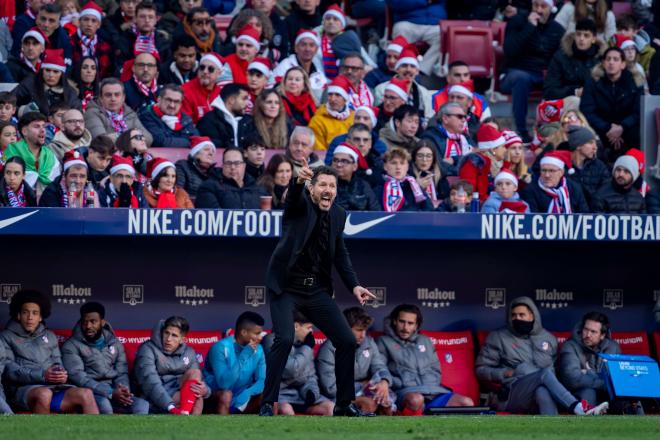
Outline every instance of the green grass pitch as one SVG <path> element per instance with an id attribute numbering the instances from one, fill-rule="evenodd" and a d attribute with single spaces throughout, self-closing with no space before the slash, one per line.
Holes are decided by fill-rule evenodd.
<path id="1" fill-rule="evenodd" d="M 485 438 L 489 440 L 504 439 L 558 439 L 571 440 L 594 439 L 660 439 L 660 417 L 619 417 L 615 416 L 593 417 L 466 416 L 426 417 L 384 417 L 356 419 L 323 417 L 284 417 L 262 418 L 255 416 L 212 416 L 190 417 L 158 416 L 40 416 L 20 415 L 0 418 L 0 439 L 46 440 L 53 439 L 125 440 L 132 439 L 146 440 L 221 439 L 246 440 L 250 439 L 269 440 L 319 439 L 323 438 L 345 440 L 398 439 L 462 439 Z"/>

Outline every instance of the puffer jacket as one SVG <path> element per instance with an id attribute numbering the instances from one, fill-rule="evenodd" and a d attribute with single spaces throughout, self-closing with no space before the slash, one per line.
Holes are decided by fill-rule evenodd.
<path id="1" fill-rule="evenodd" d="M 32 207 L 37 206 L 37 199 L 35 191 L 24 180 L 23 187 L 24 195 L 26 202 L 26 207 Z M 11 206 L 7 192 L 7 186 L 4 179 L 4 175 L 0 179 L 0 207 L 11 207 Z"/>
<path id="2" fill-rule="evenodd" d="M 481 380 L 495 382 L 510 385 L 519 378 L 545 368 L 553 368 L 557 353 L 558 344 L 556 337 L 543 328 L 540 312 L 530 297 L 518 297 L 511 302 L 507 309 L 507 325 L 489 334 L 476 360 L 476 375 Z M 526 305 L 534 314 L 534 325 L 530 335 L 522 335 L 515 332 L 512 325 L 511 310 L 517 305 Z M 508 370 L 514 370 L 514 375 L 508 378 L 503 375 Z"/>
<path id="3" fill-rule="evenodd" d="M 552 199 L 538 184 L 538 179 L 535 179 L 531 184 L 526 186 L 520 193 L 520 197 L 528 204 L 532 213 L 548 213 Z M 570 179 L 565 179 L 569 194 L 572 213 L 585 213 L 590 212 L 587 204 L 580 184 Z"/>
<path id="4" fill-rule="evenodd" d="M 255 179 L 245 173 L 243 185 L 240 188 L 234 180 L 224 177 L 220 179 L 209 179 L 202 184 L 198 189 L 196 204 L 196 208 L 217 209 L 260 209 L 260 197 L 270 195 L 263 186 L 256 184 Z"/>
<path id="5" fill-rule="evenodd" d="M 339 178 L 337 190 L 337 194 L 335 202 L 340 206 L 346 210 L 355 211 L 376 211 L 380 210 L 380 204 L 374 192 L 366 181 L 354 174 L 350 182 Z"/>
<path id="6" fill-rule="evenodd" d="M 572 180 L 578 183 L 582 186 L 584 196 L 588 206 L 593 210 L 593 198 L 597 191 L 611 180 L 611 174 L 609 169 L 605 163 L 598 158 L 585 160 L 581 169 L 575 166 L 573 167 L 574 173 L 572 174 L 567 174 L 568 179 Z"/>
<path id="7" fill-rule="evenodd" d="M 69 375 L 69 381 L 74 385 L 91 389 L 94 394 L 108 398 L 116 387 L 121 384 L 129 388 L 128 366 L 123 345 L 115 336 L 114 332 L 110 325 L 106 323 L 102 330 L 102 334 L 106 344 L 101 348 L 96 347 L 96 343 L 87 341 L 82 332 L 80 320 L 74 326 L 72 336 L 62 345 L 62 354 L 63 364 Z"/>
<path id="8" fill-rule="evenodd" d="M 393 381 L 392 377 L 387 367 L 386 360 L 379 350 L 374 339 L 367 335 L 356 351 L 354 372 L 355 388 L 356 393 L 360 391 L 363 387 L 363 383 L 367 381 L 374 384 L 384 380 L 391 385 Z M 335 348 L 329 339 L 321 345 L 317 355 L 316 363 L 320 386 L 324 395 L 331 398 L 335 398 L 337 393 L 335 370 Z"/>
<path id="9" fill-rule="evenodd" d="M 134 371 L 135 377 L 144 397 L 152 404 L 163 411 L 167 411 L 168 407 L 174 404 L 172 397 L 179 390 L 181 385 L 180 381 L 187 369 L 200 368 L 195 353 L 192 348 L 183 343 L 172 353 L 166 353 L 163 348 L 162 339 L 163 326 L 165 321 L 161 320 L 157 323 L 152 332 L 151 339 L 141 344 L 136 356 Z"/>
<path id="10" fill-rule="evenodd" d="M 612 180 L 609 185 L 603 186 L 595 195 L 593 201 L 593 212 L 601 213 L 620 214 L 642 214 L 646 213 L 646 206 L 644 197 L 632 186 L 627 188 L 622 187 Z"/>
<path id="11" fill-rule="evenodd" d="M 153 147 L 160 148 L 191 148 L 190 136 L 198 136 L 199 132 L 193 123 L 191 117 L 184 113 L 180 113 L 180 123 L 181 129 L 176 131 L 167 126 L 155 113 L 152 106 L 142 107 L 138 113 L 139 118 L 146 129 L 150 132 L 153 137 Z"/>
<path id="12" fill-rule="evenodd" d="M 0 377 L 2 377 L 6 364 L 9 360 L 9 353 L 10 349 L 6 345 L 0 337 Z M 5 393 L 0 381 L 0 414 L 13 414 L 13 412 L 7 403 Z"/>
<path id="13" fill-rule="evenodd" d="M 527 14 L 519 13 L 508 22 L 505 35 L 504 50 L 507 68 L 513 68 L 541 74 L 547 67 L 552 57 L 559 47 L 565 31 L 559 23 L 551 19 L 547 23 L 534 26 L 529 22 Z"/>
<path id="14" fill-rule="evenodd" d="M 604 340 L 595 348 L 588 347 L 583 343 L 581 334 L 582 328 L 581 323 L 575 327 L 571 338 L 563 344 L 560 353 L 559 373 L 562 383 L 570 390 L 578 390 L 584 388 L 588 388 L 601 390 L 605 390 L 605 384 L 600 375 L 604 365 L 603 359 L 598 356 L 600 353 L 611 354 L 620 354 L 621 350 L 619 344 L 615 341 L 611 339 L 611 335 L 608 334 Z"/>
<path id="15" fill-rule="evenodd" d="M 49 149 L 53 152 L 59 161 L 62 161 L 64 155 L 67 151 L 82 147 L 87 147 L 91 144 L 92 137 L 91 133 L 85 129 L 82 137 L 74 143 L 64 134 L 64 131 L 58 131 L 53 138 L 51 142 L 47 147 Z"/>
<path id="16" fill-rule="evenodd" d="M 105 110 L 100 105 L 96 100 L 90 102 L 84 114 L 85 125 L 91 134 L 93 138 L 103 134 L 107 135 L 115 142 L 120 134 L 114 131 L 111 121 Z M 153 138 L 151 134 L 142 124 L 135 111 L 125 104 L 123 107 L 124 115 L 124 120 L 128 129 L 140 129 L 144 135 L 147 146 L 151 146 L 153 142 Z"/>
<path id="17" fill-rule="evenodd" d="M 192 199 L 196 198 L 198 189 L 204 182 L 210 178 L 221 179 L 221 169 L 214 166 L 204 173 L 197 164 L 194 158 L 189 157 L 186 159 L 182 159 L 176 162 L 176 185 L 184 189 Z"/>
<path id="18" fill-rule="evenodd" d="M 377 346 L 386 359 L 388 369 L 392 376 L 391 389 L 401 396 L 413 392 L 429 395 L 435 395 L 452 391 L 441 385 L 441 367 L 435 348 L 430 338 L 416 332 L 408 340 L 403 340 L 398 337 L 391 325 L 390 320 L 386 319 L 384 324 L 385 334 L 377 340 Z"/>
<path id="19" fill-rule="evenodd" d="M 509 202 L 522 202 L 526 204 L 527 203 L 521 200 L 519 195 L 516 191 L 511 198 L 507 199 L 502 198 L 497 192 L 493 191 L 490 194 L 490 195 L 483 205 L 481 209 L 481 213 L 499 213 L 502 202 L 506 201 Z M 524 212 L 529 213 L 529 206 L 527 206 L 527 210 Z"/>

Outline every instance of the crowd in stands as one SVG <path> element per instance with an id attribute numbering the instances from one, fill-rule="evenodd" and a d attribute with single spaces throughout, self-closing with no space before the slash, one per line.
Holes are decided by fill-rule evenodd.
<path id="1" fill-rule="evenodd" d="M 80 307 L 80 318 L 73 326 L 70 338 L 58 342 L 58 337 L 45 323 L 51 312 L 50 298 L 37 291 L 21 290 L 11 298 L 10 319 L 0 335 L 0 414 L 29 411 L 34 413 L 135 414 L 238 414 L 259 412 L 267 368 L 266 358 L 275 337 L 288 337 L 264 331 L 264 319 L 253 311 L 243 312 L 225 338 L 214 343 L 202 357 L 185 341 L 191 325 L 184 317 L 174 316 L 156 322 L 150 337 L 139 345 L 133 361 L 114 330 L 103 305 L 97 302 L 87 302 Z M 422 312 L 416 305 L 400 304 L 393 308 L 384 323 L 384 335 L 370 332 L 374 319 L 361 307 L 351 307 L 343 311 L 355 349 L 355 403 L 364 411 L 387 415 L 419 416 L 442 408 L 479 406 L 478 402 L 442 384 L 452 383 L 448 374 L 474 375 L 483 382 L 483 390 L 491 389 L 487 404 L 493 409 L 509 413 L 555 415 L 560 412 L 579 415 L 602 415 L 611 407 L 603 375 L 604 360 L 597 355 L 621 353 L 620 345 L 612 339 L 608 317 L 600 312 L 588 312 L 575 326 L 571 336 L 560 348 L 556 337 L 543 328 L 541 313 L 531 298 L 520 297 L 513 300 L 503 314 L 504 326 L 490 333 L 483 342 L 473 371 L 443 372 L 434 341 L 424 333 Z M 310 320 L 296 310 L 293 314 L 291 336 L 294 342 L 280 383 L 276 414 L 332 415 L 337 392 L 335 348 L 331 338 L 318 346 Z M 614 412 L 644 413 L 638 403 L 624 399 L 612 404 Z"/>
<path id="2" fill-rule="evenodd" d="M 16 86 L 0 93 L 0 206 L 170 208 L 282 209 L 288 186 L 303 164 L 332 166 L 339 175 L 337 203 L 348 210 L 547 213 L 660 213 L 660 190 L 644 180 L 645 148 L 640 142 L 640 100 L 647 93 L 660 93 L 660 0 L 630 1 L 630 13 L 614 13 L 609 0 L 473 0 L 469 1 L 295 0 L 89 0 L 22 0 L 5 7 L 0 25 L 0 81 Z M 448 64 L 439 21 L 456 19 L 504 23 L 503 56 L 492 79 L 497 88 L 489 90 L 457 53 Z M 510 94 L 511 114 L 493 114 L 492 98 Z M 187 150 L 187 159 L 170 160 L 166 149 Z M 532 125 L 528 119 L 528 104 L 541 96 Z"/>

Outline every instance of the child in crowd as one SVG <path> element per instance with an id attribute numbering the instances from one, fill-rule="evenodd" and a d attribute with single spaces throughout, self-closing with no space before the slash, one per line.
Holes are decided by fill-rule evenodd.
<path id="1" fill-rule="evenodd" d="M 517 191 L 518 187 L 518 177 L 510 170 L 506 169 L 502 169 L 495 178 L 495 191 L 492 191 L 490 195 L 483 205 L 481 213 L 498 213 L 502 212 L 509 213 L 530 213 L 528 204 L 521 200 Z"/>
<path id="2" fill-rule="evenodd" d="M 469 211 L 474 189 L 472 184 L 465 180 L 456 180 L 450 187 L 449 197 L 444 200 L 436 210 L 440 212 L 459 212 L 460 206 L 464 207 L 466 213 Z"/>

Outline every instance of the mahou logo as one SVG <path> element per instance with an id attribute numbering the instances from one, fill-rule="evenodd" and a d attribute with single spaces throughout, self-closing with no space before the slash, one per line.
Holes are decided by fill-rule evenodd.
<path id="1" fill-rule="evenodd" d="M 52 285 L 52 296 L 56 298 L 58 303 L 74 305 L 75 304 L 83 304 L 89 300 L 92 295 L 92 289 L 89 287 L 79 287 L 72 284 L 68 285 L 58 284 L 56 285 Z"/>
<path id="2" fill-rule="evenodd" d="M 543 308 L 552 309 L 559 309 L 566 308 L 574 300 L 572 291 L 559 291 L 556 289 L 549 290 L 545 289 L 536 289 L 535 292 L 536 296 L 535 297 L 536 302 Z"/>
<path id="3" fill-rule="evenodd" d="M 175 287 L 175 296 L 179 301 L 180 304 L 185 305 L 197 306 L 208 305 L 210 300 L 214 298 L 214 289 L 210 288 L 199 288 L 195 285 L 191 286 L 180 285 Z"/>
<path id="4" fill-rule="evenodd" d="M 422 301 L 422 307 L 435 308 L 442 308 L 449 307 L 456 298 L 455 291 L 452 290 L 448 291 L 435 288 L 431 290 L 427 288 L 417 288 L 417 299 Z"/>

